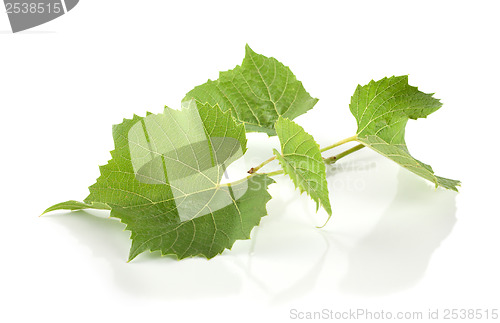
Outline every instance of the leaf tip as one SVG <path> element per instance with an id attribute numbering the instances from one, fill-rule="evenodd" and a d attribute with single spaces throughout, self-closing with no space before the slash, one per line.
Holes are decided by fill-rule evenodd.
<path id="1" fill-rule="evenodd" d="M 130 249 L 128 258 L 127 263 L 129 263 L 137 257 L 138 255 L 147 250 L 147 248 L 142 248 L 141 249 L 142 245 L 137 246 L 137 242 L 134 238 L 134 232 L 132 232 L 132 234 L 130 238 L 132 240 L 132 244 Z M 127 228 L 126 230 L 131 230 Z"/>
<path id="2" fill-rule="evenodd" d="M 47 213 L 48 213 L 54 210 L 55 205 L 52 206 L 44 210 L 38 217 L 41 217 Z"/>
<path id="3" fill-rule="evenodd" d="M 128 259 L 126 262 L 127 263 L 129 263 L 137 257 L 138 253 L 133 253 L 132 250 L 131 248 Z"/>
<path id="4" fill-rule="evenodd" d="M 329 215 L 325 223 L 321 226 L 316 226 L 316 228 L 320 229 L 325 227 L 328 223 L 330 220 L 332 216 L 331 211 L 330 211 Z"/>
<path id="5" fill-rule="evenodd" d="M 246 54 L 255 54 L 255 53 L 251 48 L 247 42 L 245 45 L 245 50 Z"/>

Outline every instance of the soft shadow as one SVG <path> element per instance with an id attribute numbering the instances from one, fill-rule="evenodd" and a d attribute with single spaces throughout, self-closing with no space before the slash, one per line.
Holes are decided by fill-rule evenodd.
<path id="1" fill-rule="evenodd" d="M 348 251 L 348 271 L 345 277 L 341 280 L 340 287 L 343 292 L 366 295 L 374 295 L 387 294 L 406 289 L 414 285 L 423 277 L 433 253 L 450 233 L 456 222 L 456 193 L 442 189 L 435 190 L 411 173 L 403 170 L 399 172 L 397 195 L 373 230 L 357 244 Z"/>
<path id="2" fill-rule="evenodd" d="M 319 229 L 315 229 L 313 221 L 304 216 L 304 212 L 297 209 L 297 205 L 291 205 L 292 200 L 297 199 L 297 192 L 293 191 L 291 196 L 277 194 L 268 204 L 268 213 L 272 215 L 263 218 L 262 224 L 253 230 L 247 254 L 234 258 L 235 263 L 243 272 L 247 280 L 264 293 L 270 305 L 279 305 L 288 303 L 304 296 L 314 290 L 323 271 L 330 248 L 330 243 L 325 232 Z M 286 178 L 276 178 L 277 182 L 290 181 Z"/>
<path id="3" fill-rule="evenodd" d="M 356 160 L 352 161 L 353 160 L 339 162 L 328 165 L 326 165 L 326 174 L 327 178 L 336 175 L 340 172 L 344 173 L 366 171 L 375 169 L 377 164 L 373 159 L 372 156 L 360 155 Z"/>
<path id="4" fill-rule="evenodd" d="M 127 264 L 130 232 L 124 231 L 125 225 L 114 219 L 104 218 L 93 211 L 75 211 L 75 212 L 46 215 L 69 230 L 73 236 L 77 238 L 80 243 L 90 249 L 96 259 L 96 270 L 102 270 L 102 263 L 106 268 L 108 264 L 116 286 L 135 296 L 171 299 L 184 299 L 203 298 L 232 295 L 239 292 L 242 284 L 239 276 L 231 264 L 231 259 L 222 255 L 208 261 L 203 258 L 192 258 L 179 261 L 172 257 L 160 257 L 158 253 L 143 254 Z"/>
<path id="5" fill-rule="evenodd" d="M 316 262 L 312 264 L 311 269 L 305 273 L 294 282 L 286 289 L 281 291 L 274 296 L 271 303 L 275 305 L 288 303 L 305 295 L 310 292 L 314 289 L 323 270 L 327 257 L 326 257 L 330 250 L 330 246 L 329 241 L 324 231 L 317 230 L 323 238 L 325 242 L 325 248 L 322 254 L 318 258 Z"/>

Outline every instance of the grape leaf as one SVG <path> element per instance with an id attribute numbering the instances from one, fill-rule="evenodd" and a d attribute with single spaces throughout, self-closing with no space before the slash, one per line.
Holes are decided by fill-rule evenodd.
<path id="1" fill-rule="evenodd" d="M 408 76 L 394 76 L 376 81 L 372 81 L 363 87 L 359 85 L 351 99 L 350 109 L 357 121 L 357 140 L 366 146 L 392 160 L 416 174 L 434 183 L 436 187 L 440 186 L 452 190 L 457 191 L 460 181 L 440 177 L 435 175 L 431 167 L 412 157 L 409 152 L 405 142 L 405 129 L 408 119 L 426 118 L 430 114 L 439 109 L 442 105 L 438 99 L 433 98 L 432 94 L 427 94 L 420 91 L 415 87 L 408 85 Z"/>
<path id="2" fill-rule="evenodd" d="M 112 129 L 116 149 L 111 152 L 112 158 L 107 165 L 100 167 L 101 175 L 95 184 L 90 187 L 90 194 L 85 200 L 85 204 L 69 202 L 59 204 L 59 209 L 79 209 L 85 206 L 109 206 L 112 216 L 120 219 L 131 232 L 132 246 L 130 252 L 129 261 L 142 252 L 159 250 L 163 255 L 170 254 L 176 255 L 179 259 L 199 255 L 211 258 L 231 247 L 237 239 L 248 239 L 252 228 L 259 224 L 261 217 L 266 215 L 266 203 L 271 199 L 266 188 L 274 181 L 266 175 L 257 175 L 232 184 L 221 184 L 221 179 L 227 166 L 242 155 L 246 149 L 245 127 L 235 122 L 229 113 L 224 113 L 219 107 L 206 104 L 199 106 L 193 101 L 184 102 L 182 110 L 173 110 L 166 107 L 163 114 L 148 114 L 146 118 L 135 116 Z"/>
<path id="3" fill-rule="evenodd" d="M 275 128 L 281 144 L 281 153 L 274 149 L 274 153 L 279 161 L 284 171 L 299 189 L 301 193 L 305 191 L 316 203 L 316 209 L 318 210 L 320 203 L 328 213 L 330 217 L 332 212 L 330 203 L 326 177 L 326 168 L 320 150 L 319 146 L 311 135 L 305 132 L 303 128 L 292 121 L 282 117 L 280 117 L 276 123 Z"/>
<path id="4" fill-rule="evenodd" d="M 203 103 L 218 104 L 223 111 L 230 111 L 235 119 L 245 124 L 247 131 L 264 132 L 270 135 L 275 135 L 274 124 L 280 116 L 293 119 L 313 108 L 318 100 L 310 96 L 288 67 L 273 58 L 268 58 L 255 52 L 246 44 L 246 54 L 241 66 L 237 66 L 232 70 L 220 73 L 219 79 L 214 81 L 210 80 L 188 92 L 184 100 L 189 100 L 193 98 L 198 102 Z"/>

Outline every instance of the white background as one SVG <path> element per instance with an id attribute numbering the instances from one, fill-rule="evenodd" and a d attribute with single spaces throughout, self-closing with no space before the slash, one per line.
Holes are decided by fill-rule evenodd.
<path id="1" fill-rule="evenodd" d="M 423 311 L 426 318 L 428 309 L 500 309 L 498 181 L 499 57 L 500 7 L 496 1 L 248 1 L 154 1 L 83 0 L 71 11 L 59 19 L 19 34 L 11 34 L 6 13 L 0 13 L 1 204 L 0 257 L 0 322 L 182 322 L 196 319 L 221 322 L 290 321 L 290 310 L 306 311 L 367 309 L 373 311 Z M 60 212 L 37 217 L 47 206 L 70 199 L 82 200 L 99 174 L 98 166 L 106 163 L 113 147 L 111 125 L 146 111 L 161 112 L 164 105 L 177 108 L 187 91 L 242 62 L 246 42 L 258 53 L 275 57 L 289 66 L 310 93 L 321 100 L 312 111 L 296 119 L 323 146 L 354 134 L 356 128 L 347 105 L 356 86 L 385 76 L 409 74 L 410 83 L 440 98 L 445 106 L 427 119 L 408 122 L 407 143 L 414 157 L 432 165 L 438 175 L 463 180 L 459 194 L 439 189 L 372 152 L 363 150 L 337 163 L 340 170 L 329 177 L 334 216 L 324 229 L 315 228 L 327 219 L 323 210 L 316 213 L 314 203 L 296 190 L 285 176 L 269 189 L 274 198 L 268 204 L 268 213 L 250 241 L 238 241 L 232 250 L 209 261 L 197 258 L 180 261 L 145 254 L 126 264 L 130 240 L 122 224 L 96 212 Z M 252 134 L 245 168 L 268 158 L 279 141 Z"/>

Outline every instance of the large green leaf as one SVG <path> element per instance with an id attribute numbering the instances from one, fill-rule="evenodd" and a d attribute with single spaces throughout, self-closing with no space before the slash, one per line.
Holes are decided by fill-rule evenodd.
<path id="1" fill-rule="evenodd" d="M 281 144 L 281 153 L 276 150 L 274 152 L 284 171 L 299 189 L 301 193 L 305 191 L 316 203 L 318 210 L 320 203 L 323 207 L 331 217 L 332 212 L 330 203 L 326 177 L 326 168 L 320 150 L 319 146 L 312 136 L 304 131 L 302 127 L 287 119 L 280 117 L 276 123 L 275 127 Z"/>
<path id="2" fill-rule="evenodd" d="M 194 101 L 185 102 L 182 111 L 165 108 L 164 114 L 149 114 L 144 118 L 136 116 L 113 128 L 115 150 L 111 152 L 112 158 L 107 165 L 100 167 L 101 175 L 95 184 L 90 187 L 90 194 L 82 204 L 72 202 L 62 203 L 58 209 L 71 209 L 107 205 L 111 210 L 111 216 L 121 219 L 132 233 L 132 245 L 129 258 L 133 259 L 142 252 L 159 250 L 163 254 L 174 254 L 180 259 L 191 256 L 200 255 L 211 258 L 232 246 L 236 239 L 248 239 L 252 229 L 266 213 L 265 205 L 270 198 L 266 187 L 274 181 L 265 175 L 257 175 L 233 184 L 220 184 L 226 167 L 244 153 L 246 146 L 244 126 L 235 122 L 229 113 L 222 112 L 219 107 L 206 104 L 198 107 Z"/>
<path id="3" fill-rule="evenodd" d="M 269 58 L 255 53 L 247 44 L 245 57 L 241 66 L 237 66 L 232 70 L 220 73 L 218 80 L 208 82 L 196 87 L 187 94 L 185 100 L 189 100 L 193 98 L 197 101 L 203 103 L 207 102 L 213 105 L 218 104 L 223 111 L 230 111 L 235 119 L 245 124 L 247 131 L 265 132 L 269 135 L 275 135 L 274 124 L 280 116 L 293 119 L 311 109 L 317 103 L 318 99 L 312 98 L 306 91 L 301 82 L 297 80 L 289 68 L 273 58 Z"/>
<path id="4" fill-rule="evenodd" d="M 192 256 L 201 255 L 211 258 L 223 252 L 226 248 L 230 249 L 236 240 L 249 239 L 251 230 L 260 223 L 260 219 L 267 214 L 266 203 L 272 198 L 267 192 L 268 185 L 275 182 L 265 175 L 256 175 L 244 182 L 230 186 L 220 186 L 216 188 L 210 188 L 206 195 L 212 195 L 212 200 L 205 204 L 205 211 L 198 205 L 189 205 L 191 218 L 179 222 L 179 212 L 174 208 L 165 208 L 151 203 L 134 208 L 120 207 L 113 207 L 112 216 L 120 218 L 132 233 L 132 246 L 130 251 L 129 260 L 146 250 L 160 250 L 162 254 L 174 254 L 180 259 Z M 196 214 L 203 211 L 204 215 L 196 216 Z M 221 207 L 213 211 L 211 207 Z"/>
<path id="5" fill-rule="evenodd" d="M 442 104 L 430 94 L 423 93 L 415 87 L 409 85 L 407 76 L 395 76 L 377 81 L 372 81 L 363 87 L 359 85 L 351 99 L 350 109 L 357 121 L 358 128 L 357 133 L 358 141 L 420 176 L 434 183 L 438 186 L 457 191 L 460 181 L 447 179 L 435 175 L 431 167 L 412 157 L 409 152 L 405 142 L 405 129 L 408 119 L 426 118 L 430 114 L 440 108 Z"/>

